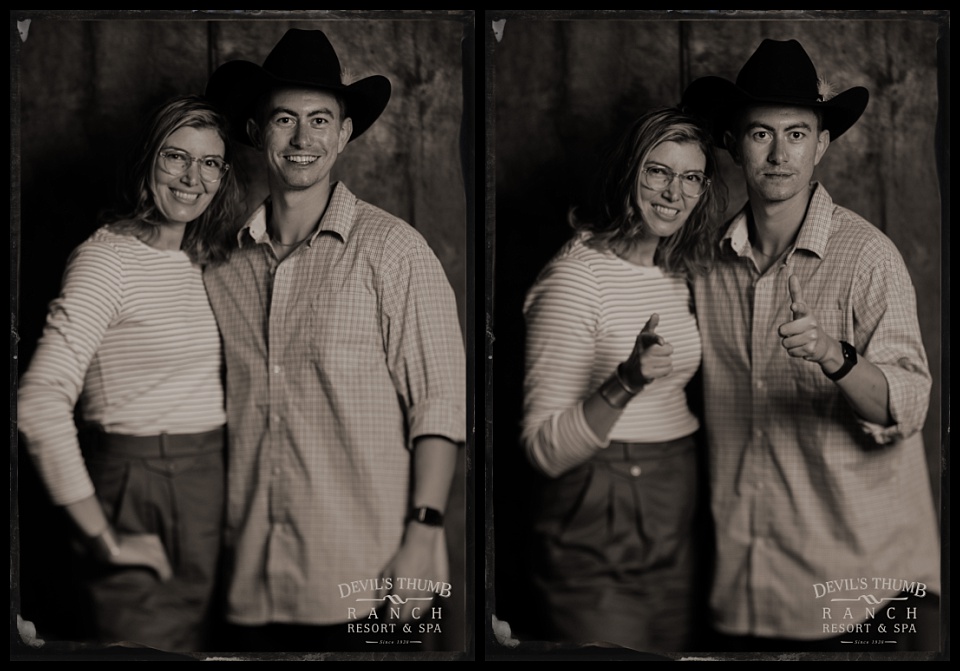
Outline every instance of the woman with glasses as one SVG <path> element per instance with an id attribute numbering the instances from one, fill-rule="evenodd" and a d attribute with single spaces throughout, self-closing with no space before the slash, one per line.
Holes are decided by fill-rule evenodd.
<path id="1" fill-rule="evenodd" d="M 127 641 L 167 650 L 195 650 L 204 647 L 220 547 L 224 486 L 223 455 L 225 414 L 221 375 L 221 342 L 201 277 L 202 267 L 226 260 L 241 201 L 235 174 L 230 170 L 227 121 L 199 96 L 183 96 L 168 101 L 151 116 L 134 148 L 116 207 L 104 214 L 102 226 L 70 255 L 59 297 L 52 302 L 44 333 L 19 389 L 19 428 L 53 502 L 63 507 L 84 541 L 84 571 L 97 637 L 102 642 Z M 73 412 L 79 400 L 79 428 Z"/>
<path id="2" fill-rule="evenodd" d="M 701 347 L 688 284 L 690 276 L 708 269 L 725 194 L 718 183 L 717 166 L 708 132 L 675 109 L 658 109 L 643 116 L 623 135 L 604 167 L 593 205 L 576 209 L 569 216 L 576 234 L 547 265 L 527 295 L 524 307 L 527 329 L 523 446 L 532 464 L 544 475 L 534 508 L 534 584 L 544 610 L 539 615 L 548 639 L 616 645 L 641 650 L 683 650 L 688 645 L 693 617 L 694 559 L 690 544 L 698 494 L 695 440 L 700 423 L 688 404 L 685 388 L 700 365 Z"/>

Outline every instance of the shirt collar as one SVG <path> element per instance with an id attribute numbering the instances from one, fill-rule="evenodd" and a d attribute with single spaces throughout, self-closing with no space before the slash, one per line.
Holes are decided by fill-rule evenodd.
<path id="1" fill-rule="evenodd" d="M 332 232 L 345 241 L 351 232 L 354 222 L 354 214 L 356 206 L 356 198 L 343 183 L 337 182 L 334 186 L 325 212 L 319 224 L 310 237 L 307 246 L 311 246 L 322 231 Z M 269 195 L 248 218 L 245 224 L 238 233 L 238 245 L 242 247 L 246 240 L 251 240 L 257 244 L 263 244 L 269 242 L 270 237 L 267 229 L 267 215 L 271 199 Z"/>
<path id="2" fill-rule="evenodd" d="M 807 212 L 797 237 L 795 249 L 805 249 L 823 259 L 833 223 L 832 215 L 834 208 L 832 199 L 825 188 L 820 183 L 815 183 L 815 187 L 808 206 Z M 745 255 L 749 241 L 747 208 L 749 207 L 749 201 L 744 207 L 731 221 L 720 242 L 721 249 L 730 248 L 739 256 Z"/>

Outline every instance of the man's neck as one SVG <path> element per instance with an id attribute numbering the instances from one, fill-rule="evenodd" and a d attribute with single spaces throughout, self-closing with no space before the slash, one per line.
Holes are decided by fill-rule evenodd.
<path id="1" fill-rule="evenodd" d="M 308 189 L 293 190 L 271 187 L 271 206 L 269 228 L 272 238 L 279 243 L 292 244 L 301 241 L 309 236 L 326 210 L 333 189 L 330 184 L 318 184 Z"/>
<path id="2" fill-rule="evenodd" d="M 776 256 L 783 252 L 794 240 L 804 220 L 812 193 L 812 189 L 787 201 L 777 202 L 767 202 L 750 197 L 750 238 L 752 246 L 768 256 Z"/>

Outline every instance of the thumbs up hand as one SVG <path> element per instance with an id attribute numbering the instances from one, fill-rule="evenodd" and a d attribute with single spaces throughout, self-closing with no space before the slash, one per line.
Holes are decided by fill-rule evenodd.
<path id="1" fill-rule="evenodd" d="M 779 334 L 781 338 L 781 344 L 790 356 L 813 362 L 820 363 L 825 359 L 834 346 L 839 349 L 840 343 L 824 332 L 815 316 L 803 297 L 799 279 L 792 274 L 788 280 L 788 286 L 791 302 L 792 321 L 786 322 L 779 327 Z"/>
<path id="2" fill-rule="evenodd" d="M 621 368 L 624 379 L 632 388 L 638 390 L 658 378 L 664 377 L 672 372 L 672 359 L 673 347 L 665 341 L 663 337 L 655 332 L 659 324 L 659 315 L 655 313 L 648 320 L 638 335 L 630 356 Z"/>
<path id="3" fill-rule="evenodd" d="M 800 284 L 796 276 L 791 275 L 788 280 L 788 285 L 791 301 L 791 309 L 795 321 L 801 319 L 809 314 L 809 310 L 807 305 L 803 298 Z"/>

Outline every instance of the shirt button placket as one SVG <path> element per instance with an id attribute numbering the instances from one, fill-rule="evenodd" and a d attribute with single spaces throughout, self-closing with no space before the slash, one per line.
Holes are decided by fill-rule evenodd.
<path id="1" fill-rule="evenodd" d="M 268 442 L 267 462 L 270 481 L 269 489 L 271 522 L 276 525 L 282 518 L 284 492 L 283 479 L 283 443 L 281 438 L 283 429 L 283 414 L 286 410 L 282 360 L 286 345 L 284 338 L 286 309 L 289 299 L 291 262 L 273 266 L 273 283 L 270 300 L 268 354 L 267 359 L 267 381 L 269 405 L 269 424 L 270 438 Z M 282 528 L 275 526 L 273 533 L 282 533 Z"/>

